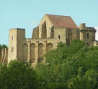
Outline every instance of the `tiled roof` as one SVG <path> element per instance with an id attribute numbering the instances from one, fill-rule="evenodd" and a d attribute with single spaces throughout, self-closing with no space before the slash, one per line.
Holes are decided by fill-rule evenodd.
<path id="1" fill-rule="evenodd" d="M 70 16 L 64 16 L 54 15 L 46 14 L 49 18 L 52 23 L 53 23 L 54 27 L 60 27 L 73 28 L 79 28 L 77 26 Z"/>

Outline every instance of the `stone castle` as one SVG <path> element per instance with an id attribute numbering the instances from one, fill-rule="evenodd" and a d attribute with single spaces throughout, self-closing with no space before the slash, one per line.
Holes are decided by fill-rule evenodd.
<path id="1" fill-rule="evenodd" d="M 95 35 L 96 29 L 95 29 L 92 27 L 87 27 L 86 28 L 85 23 L 80 24 L 80 25 L 78 28 L 77 26 L 70 16 L 64 16 L 54 15 L 46 14 L 42 19 L 37 27 L 33 29 L 32 38 L 25 38 L 25 29 L 18 28 L 10 29 L 9 36 L 9 44 L 8 48 L 7 48 L 0 50 L 0 62 L 8 63 L 12 60 L 17 60 L 25 62 L 30 62 L 31 64 L 35 64 L 39 62 L 43 62 L 43 58 L 42 56 L 48 51 L 56 48 L 59 42 L 64 42 L 62 43 L 70 44 L 71 41 L 75 39 L 84 41 L 87 44 L 85 45 L 96 46 L 98 45 L 98 42 L 96 41 L 95 40 Z"/>

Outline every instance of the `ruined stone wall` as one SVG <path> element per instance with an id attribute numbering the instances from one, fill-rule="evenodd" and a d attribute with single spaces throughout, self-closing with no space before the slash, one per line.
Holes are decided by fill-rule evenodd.
<path id="1" fill-rule="evenodd" d="M 0 50 L 0 62 L 3 63 L 8 63 L 8 48 L 4 48 Z"/>
<path id="2" fill-rule="evenodd" d="M 72 31 L 72 40 L 76 40 L 75 39 L 79 40 L 79 36 L 80 38 L 79 33 L 79 32 L 78 28 L 73 28 Z"/>
<path id="3" fill-rule="evenodd" d="M 52 23 L 47 15 L 45 15 L 39 24 L 39 26 L 33 29 L 32 38 L 28 39 L 25 38 L 25 29 L 15 28 L 16 29 L 11 29 L 9 35 L 9 45 L 8 47 L 9 49 L 7 54 L 7 49 L 5 53 L 4 49 L 1 53 L 0 51 L 0 56 L 1 60 L 0 61 L 2 61 L 2 59 L 4 59 L 3 61 L 7 62 L 8 61 L 5 61 L 7 59 L 7 55 L 6 58 L 3 57 L 5 57 L 4 54 L 6 55 L 8 54 L 8 60 L 9 63 L 12 60 L 19 60 L 25 62 L 29 62 L 33 64 L 34 63 L 36 64 L 38 62 L 43 62 L 43 57 L 46 52 L 52 49 L 58 48 L 57 47 L 58 43 L 61 42 L 68 44 L 70 44 L 71 41 L 75 39 L 79 39 L 85 42 L 86 44 L 93 45 L 93 44 L 96 45 L 98 44 L 97 42 L 93 42 L 95 39 L 95 32 L 96 32 L 94 28 L 89 28 L 84 26 L 86 25 L 84 23 L 79 26 L 79 30 L 74 28 L 57 27 L 54 27 Z M 87 36 L 89 33 L 89 37 Z"/>
<path id="4" fill-rule="evenodd" d="M 79 38 L 79 34 L 77 33 L 79 33 L 77 28 L 67 28 L 66 31 L 66 41 L 68 45 L 69 45 L 71 41 L 76 39 L 77 41 Z"/>
<path id="5" fill-rule="evenodd" d="M 17 29 L 17 60 L 23 61 L 23 39 L 25 39 L 25 29 Z"/>
<path id="6" fill-rule="evenodd" d="M 23 44 L 23 61 L 26 62 L 27 62 L 28 56 L 28 44 L 24 43 L 26 44 Z"/>
<path id="7" fill-rule="evenodd" d="M 8 62 L 12 61 L 10 60 L 15 60 L 17 57 L 17 51 L 16 53 L 17 47 L 17 30 L 15 29 L 10 29 L 9 34 L 9 41 L 8 50 L 9 48 L 8 53 Z"/>
<path id="8" fill-rule="evenodd" d="M 26 62 L 30 62 L 31 64 L 35 64 L 39 62 L 43 62 L 43 57 L 46 52 L 52 49 L 53 49 L 53 39 L 51 38 L 47 38 L 49 39 L 25 39 L 24 42 L 24 47 L 25 45 L 24 49 L 23 54 L 24 52 L 24 61 Z"/>
<path id="9" fill-rule="evenodd" d="M 80 40 L 84 41 L 86 44 L 87 45 L 93 46 L 94 45 L 93 41 L 95 41 L 95 34 L 96 30 L 94 28 L 90 27 L 85 27 L 85 24 L 82 25 L 81 23 L 80 28 Z"/>
<path id="10" fill-rule="evenodd" d="M 33 42 L 30 46 L 30 63 L 35 63 L 35 59 L 36 55 L 35 54 L 36 46 Z"/>
<path id="11" fill-rule="evenodd" d="M 37 27 L 33 29 L 32 37 L 33 39 L 38 38 L 39 38 L 39 27 Z"/>
<path id="12" fill-rule="evenodd" d="M 66 43 L 66 36 L 67 32 L 66 34 L 66 28 L 60 28 L 62 27 L 58 28 L 55 27 L 54 30 L 54 39 L 53 37 L 54 41 L 53 46 L 55 48 L 57 48 L 58 43 L 61 42 Z"/>
<path id="13" fill-rule="evenodd" d="M 93 30 L 92 32 L 86 31 L 81 31 L 80 34 L 80 40 L 84 41 L 86 44 L 91 45 L 93 46 L 93 42 L 95 39 L 95 32 Z M 87 38 L 87 34 L 89 34 L 89 38 Z"/>
<path id="14" fill-rule="evenodd" d="M 10 62 L 12 60 L 17 60 L 15 59 L 19 60 L 23 59 L 23 40 L 25 37 L 25 29 L 22 29 L 16 28 L 14 29 L 10 29 L 9 36 L 9 44 L 8 48 L 9 46 L 8 55 L 8 62 Z"/>
<path id="15" fill-rule="evenodd" d="M 4 48 L 4 60 L 3 58 L 4 61 L 3 62 L 7 64 L 8 62 L 8 48 Z"/>
<path id="16" fill-rule="evenodd" d="M 39 38 L 42 38 L 43 36 L 42 32 L 43 26 L 45 23 L 46 25 L 46 30 L 47 28 L 46 33 L 46 38 L 50 38 L 51 34 L 51 29 L 53 25 L 49 19 L 47 15 L 45 15 L 41 21 L 39 25 Z"/>

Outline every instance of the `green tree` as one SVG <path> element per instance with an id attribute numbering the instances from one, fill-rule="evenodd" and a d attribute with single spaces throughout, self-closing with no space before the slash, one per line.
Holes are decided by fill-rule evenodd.
<path id="1" fill-rule="evenodd" d="M 0 49 L 5 48 L 7 48 L 7 46 L 3 44 L 2 46 L 0 43 Z"/>
<path id="2" fill-rule="evenodd" d="M 38 64 L 36 68 L 36 72 L 38 73 L 38 79 L 40 82 L 39 86 L 44 86 L 44 88 L 42 87 L 41 89 L 59 89 L 61 87 L 63 89 L 94 89 L 98 89 L 98 47 L 90 46 L 85 46 L 85 44 L 81 41 L 74 40 L 69 46 L 65 44 L 61 43 L 58 44 L 58 48 L 54 50 L 47 52 L 45 56 L 46 58 L 46 64 Z"/>
<path id="3" fill-rule="evenodd" d="M 25 64 L 21 62 L 17 61 L 11 61 L 8 65 L 8 66 L 1 67 L 0 76 L 0 88 L 3 89 L 36 89 L 37 87 L 37 75 L 33 69 L 28 65 L 30 64 Z"/>
<path id="4" fill-rule="evenodd" d="M 98 89 L 98 74 L 96 70 L 94 69 L 91 69 L 87 70 L 85 74 L 85 79 L 86 77 L 87 81 L 92 88 L 93 89 Z"/>
<path id="5" fill-rule="evenodd" d="M 74 68 L 74 61 L 76 60 L 71 60 L 76 57 L 72 56 L 76 54 L 76 51 L 79 51 L 84 45 L 85 44 L 81 41 L 76 41 L 76 40 L 72 42 L 69 46 L 65 44 L 61 43 L 58 44 L 58 48 L 54 50 L 47 52 L 46 56 L 45 54 L 46 59 L 46 63 L 45 65 L 43 64 L 38 64 L 36 70 L 37 70 L 38 78 L 40 82 L 40 85 L 44 86 L 48 86 L 48 88 L 45 89 L 48 89 L 49 87 L 50 85 L 51 87 L 50 89 L 53 87 L 55 89 L 60 86 L 61 87 L 62 86 L 63 88 L 61 89 L 65 89 L 67 87 L 66 84 L 67 86 L 67 81 L 72 77 L 76 76 L 77 74 L 77 69 L 79 68 L 75 69 Z M 59 86 L 57 86 L 58 84 Z M 55 86 L 52 86 L 53 85 Z"/>

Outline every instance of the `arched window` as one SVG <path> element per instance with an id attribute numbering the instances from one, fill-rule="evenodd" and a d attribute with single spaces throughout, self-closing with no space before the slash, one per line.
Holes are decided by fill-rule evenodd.
<path id="1" fill-rule="evenodd" d="M 48 43 L 46 49 L 48 51 L 49 51 L 53 48 L 53 44 L 52 43 Z"/>
<path id="2" fill-rule="evenodd" d="M 29 45 L 25 44 L 23 46 L 23 52 L 24 62 L 27 62 L 28 56 L 28 46 Z"/>
<path id="3" fill-rule="evenodd" d="M 33 42 L 30 47 L 30 63 L 34 63 L 35 61 L 35 55 L 36 57 L 35 52 L 36 46 Z"/>
<path id="4" fill-rule="evenodd" d="M 46 20 L 42 25 L 42 38 L 46 38 L 47 36 L 47 31 L 46 24 Z"/>
<path id="5" fill-rule="evenodd" d="M 42 57 L 44 53 L 44 46 L 41 42 L 38 46 L 38 62 L 42 62 L 43 58 L 42 60 Z"/>

